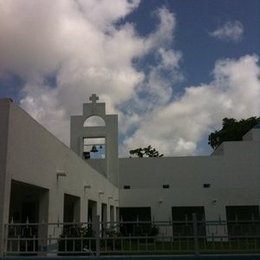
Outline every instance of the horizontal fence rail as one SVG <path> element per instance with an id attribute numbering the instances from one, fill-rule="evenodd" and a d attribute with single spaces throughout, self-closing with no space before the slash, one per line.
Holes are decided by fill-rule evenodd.
<path id="1" fill-rule="evenodd" d="M 83 223 L 11 223 L 5 225 L 4 255 L 42 255 L 53 256 L 86 255 L 90 256 L 111 255 L 122 255 L 147 254 L 151 255 L 164 254 L 189 254 L 240 253 L 260 253 L 260 220 L 238 221 L 225 221 L 221 220 L 213 221 L 197 220 L 194 215 L 192 220 L 180 221 L 139 221 L 101 222 L 96 217 L 93 222 Z"/>

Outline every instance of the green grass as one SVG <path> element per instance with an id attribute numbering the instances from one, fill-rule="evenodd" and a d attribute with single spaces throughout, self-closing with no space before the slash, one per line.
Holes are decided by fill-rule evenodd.
<path id="1" fill-rule="evenodd" d="M 101 241 L 101 253 L 117 254 L 121 254 L 125 253 L 130 254 L 143 254 L 147 253 L 152 254 L 191 254 L 195 253 L 195 244 L 193 240 L 166 241 L 149 241 L 144 239 L 134 240 L 127 239 L 123 240 L 119 239 L 112 243 L 112 240 L 107 240 L 105 243 L 105 240 Z M 198 243 L 198 251 L 201 253 L 241 253 L 253 253 L 260 252 L 260 240 L 239 240 L 223 241 L 209 242 L 205 240 L 199 240 Z"/>

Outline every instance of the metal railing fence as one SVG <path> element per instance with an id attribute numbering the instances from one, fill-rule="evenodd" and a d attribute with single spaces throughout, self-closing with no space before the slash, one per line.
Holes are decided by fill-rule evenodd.
<path id="1" fill-rule="evenodd" d="M 194 215 L 191 221 L 162 221 L 108 222 L 100 222 L 99 218 L 95 218 L 93 222 L 85 223 L 11 223 L 5 225 L 4 255 L 94 255 L 92 256 L 106 255 L 159 254 L 196 254 L 194 255 L 209 253 L 260 253 L 260 220 L 238 221 L 225 221 L 221 220 L 213 221 L 198 221 Z"/>

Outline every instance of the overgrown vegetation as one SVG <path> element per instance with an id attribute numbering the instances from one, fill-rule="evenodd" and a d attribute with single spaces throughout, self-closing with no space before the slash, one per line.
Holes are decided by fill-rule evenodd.
<path id="1" fill-rule="evenodd" d="M 260 122 L 260 117 L 251 117 L 247 119 L 242 119 L 239 121 L 233 118 L 224 118 L 223 121 L 222 125 L 222 129 L 219 130 L 212 133 L 208 136 L 208 144 L 214 149 L 216 149 L 222 142 L 227 141 L 240 141 L 247 132 Z"/>
<path id="2" fill-rule="evenodd" d="M 148 146 L 143 148 L 139 148 L 135 149 L 129 151 L 131 159 L 133 157 L 137 157 L 141 158 L 146 157 L 163 157 L 163 154 L 159 154 L 161 153 L 158 151 L 150 145 Z"/>

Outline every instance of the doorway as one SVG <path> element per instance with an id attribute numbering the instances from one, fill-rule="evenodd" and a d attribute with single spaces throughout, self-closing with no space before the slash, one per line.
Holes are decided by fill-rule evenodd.
<path id="1" fill-rule="evenodd" d="M 48 211 L 49 193 L 48 189 L 33 185 L 12 180 L 11 185 L 11 192 L 9 212 L 9 222 L 20 223 L 40 223 L 48 221 Z"/>
<path id="2" fill-rule="evenodd" d="M 64 194 L 64 206 L 63 219 L 64 223 L 80 222 L 80 197 L 75 196 L 67 194 Z"/>

